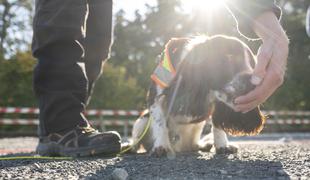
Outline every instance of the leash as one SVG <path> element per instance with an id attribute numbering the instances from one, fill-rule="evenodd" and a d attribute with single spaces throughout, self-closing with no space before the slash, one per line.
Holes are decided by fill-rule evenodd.
<path id="1" fill-rule="evenodd" d="M 123 150 L 119 153 L 118 152 L 117 156 L 120 156 L 124 154 L 130 150 L 135 146 L 144 138 L 150 127 L 151 123 L 153 119 L 153 118 L 151 115 L 148 119 L 147 125 L 146 126 L 143 132 L 136 142 L 135 142 L 127 148 Z"/>
<path id="2" fill-rule="evenodd" d="M 0 157 L 0 161 L 6 161 L 23 160 L 73 160 L 77 158 L 69 157 L 58 157 L 40 156 L 16 156 L 14 157 Z M 145 136 L 149 129 L 153 118 L 151 115 L 148 119 L 148 120 L 147 124 L 143 132 L 137 141 L 135 142 L 127 148 L 126 148 L 120 152 L 116 154 L 111 154 L 106 156 L 114 156 L 116 155 L 118 157 L 124 154 L 130 150 L 140 142 Z"/>
<path id="3" fill-rule="evenodd" d="M 15 157 L 0 157 L 0 161 L 6 161 L 21 160 L 72 160 L 75 158 L 71 157 L 56 157 L 40 156 L 19 156 Z"/>

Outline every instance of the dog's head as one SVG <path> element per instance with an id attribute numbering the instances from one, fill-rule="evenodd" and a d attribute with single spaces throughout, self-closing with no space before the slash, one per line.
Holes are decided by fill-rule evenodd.
<path id="1" fill-rule="evenodd" d="M 197 118 L 203 118 L 208 116 L 210 112 L 210 107 L 215 103 L 215 109 L 213 112 L 213 121 L 215 126 L 224 130 L 232 135 L 251 135 L 256 134 L 261 131 L 265 120 L 258 107 L 254 110 L 244 114 L 233 110 L 234 103 L 233 102 L 237 96 L 244 95 L 256 87 L 250 83 L 250 79 L 255 63 L 255 57 L 247 45 L 236 38 L 219 35 L 210 37 L 199 37 L 192 40 L 180 40 L 181 43 L 173 43 L 179 46 L 183 46 L 179 52 L 178 56 L 174 56 L 179 59 L 171 61 L 179 63 L 176 65 L 177 73 L 176 77 L 165 90 L 164 93 L 167 97 L 167 103 L 174 101 L 171 111 L 172 114 L 180 114 Z M 171 48 L 176 49 L 172 44 Z M 212 98 L 213 94 L 216 98 Z M 177 91 L 174 90 L 178 87 Z"/>

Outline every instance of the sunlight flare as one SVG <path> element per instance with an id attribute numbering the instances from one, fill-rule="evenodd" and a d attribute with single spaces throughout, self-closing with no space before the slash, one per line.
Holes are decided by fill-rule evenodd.
<path id="1" fill-rule="evenodd" d="M 185 11 L 189 12 L 198 11 L 209 13 L 211 13 L 217 10 L 224 5 L 224 0 L 182 0 L 183 7 Z"/>

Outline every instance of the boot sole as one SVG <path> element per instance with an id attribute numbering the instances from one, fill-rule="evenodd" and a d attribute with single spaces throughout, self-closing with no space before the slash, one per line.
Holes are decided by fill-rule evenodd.
<path id="1" fill-rule="evenodd" d="M 121 144 L 119 143 L 102 145 L 98 146 L 87 147 L 79 148 L 70 148 L 62 146 L 53 142 L 49 143 L 39 143 L 39 144 L 36 150 L 37 153 L 42 156 L 62 156 L 79 157 L 83 157 L 101 155 L 110 156 L 114 156 L 118 153 L 119 153 L 121 148 Z"/>

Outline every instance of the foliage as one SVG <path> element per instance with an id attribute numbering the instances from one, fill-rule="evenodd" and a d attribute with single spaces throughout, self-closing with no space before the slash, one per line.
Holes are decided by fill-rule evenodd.
<path id="1" fill-rule="evenodd" d="M 96 90 L 93 95 L 92 102 L 91 100 L 90 108 L 95 108 L 99 109 L 103 108 L 118 109 L 125 109 L 138 108 L 142 108 L 144 104 L 144 94 L 141 92 L 144 92 L 144 89 L 140 89 L 137 84 L 137 80 L 133 78 L 126 78 L 126 68 L 119 66 L 114 67 L 113 65 L 107 64 L 104 68 L 104 75 L 99 78 L 96 84 Z"/>
<path id="2" fill-rule="evenodd" d="M 308 77 L 310 73 L 310 41 L 309 37 L 307 37 L 305 29 L 305 14 L 306 10 L 310 5 L 310 1 L 305 0 L 295 1 L 290 1 L 286 0 L 281 3 L 283 6 L 283 12 L 282 23 L 289 37 L 290 41 L 290 48 L 288 62 L 288 70 L 287 70 L 285 82 L 281 88 L 268 100 L 266 104 L 266 108 L 271 109 L 287 109 L 310 110 L 310 80 Z M 286 8 L 284 7 L 293 7 L 291 8 Z"/>
<path id="3" fill-rule="evenodd" d="M 34 97 L 32 90 L 32 73 L 35 61 L 32 57 L 30 52 L 21 52 L 13 56 L 10 60 L 0 61 L 0 80 L 1 84 L 0 89 L 0 106 L 15 106 L 17 107 L 22 106 L 31 107 L 36 105 Z"/>
<path id="4" fill-rule="evenodd" d="M 30 39 L 31 25 L 31 21 L 33 2 L 32 0 L 0 0 L 0 54 L 9 56 L 15 53 L 19 50 L 26 49 L 28 45 Z"/>
<path id="5" fill-rule="evenodd" d="M 222 9 L 211 18 L 207 19 L 201 14 L 195 13 L 189 14 L 183 10 L 179 0 L 158 0 L 155 6 L 146 5 L 147 12 L 142 14 L 137 10 L 134 17 L 129 19 L 123 10 L 116 13 L 114 31 L 115 36 L 110 59 L 104 69 L 103 76 L 98 80 L 90 107 L 92 108 L 135 109 L 143 109 L 146 92 L 150 82 L 150 75 L 156 65 L 156 59 L 163 49 L 165 43 L 172 37 L 191 36 L 201 34 L 205 34 L 209 35 L 221 33 L 240 37 L 236 30 L 234 21 L 231 15 L 226 10 Z M 282 7 L 283 13 L 282 23 L 290 39 L 290 52 L 286 80 L 283 86 L 265 103 L 264 107 L 270 109 L 296 109 L 305 110 L 310 109 L 310 80 L 308 77 L 310 64 L 310 40 L 306 35 L 304 26 L 305 10 L 310 4 L 309 0 L 301 0 L 297 1 L 289 0 L 280 0 L 279 3 Z M 31 56 L 30 52 L 24 52 L 17 48 L 16 53 L 12 54 L 12 51 L 8 49 L 2 52 L 3 56 L 0 56 L 0 106 L 35 106 L 35 101 L 31 91 L 31 87 L 32 69 L 35 63 Z M 7 29 L 14 28 L 21 32 L 28 28 L 27 23 L 22 25 L 17 16 L 13 14 L 13 19 L 9 21 L 5 18 L 0 19 L 0 27 L 3 33 L 3 24 L 9 23 Z M 15 37 L 7 35 L 2 40 L 5 48 L 10 47 L 15 48 L 20 46 L 20 40 Z M 20 7 L 25 7 L 22 3 L 29 1 L 0 0 L 0 6 L 3 6 L 4 2 L 16 3 Z M 250 42 L 243 39 L 256 52 L 260 42 Z M 26 6 L 24 10 L 30 11 L 32 7 Z M 3 8 L 0 8 L 0 14 L 3 18 Z M 2 60 L 9 55 L 9 60 Z"/>

